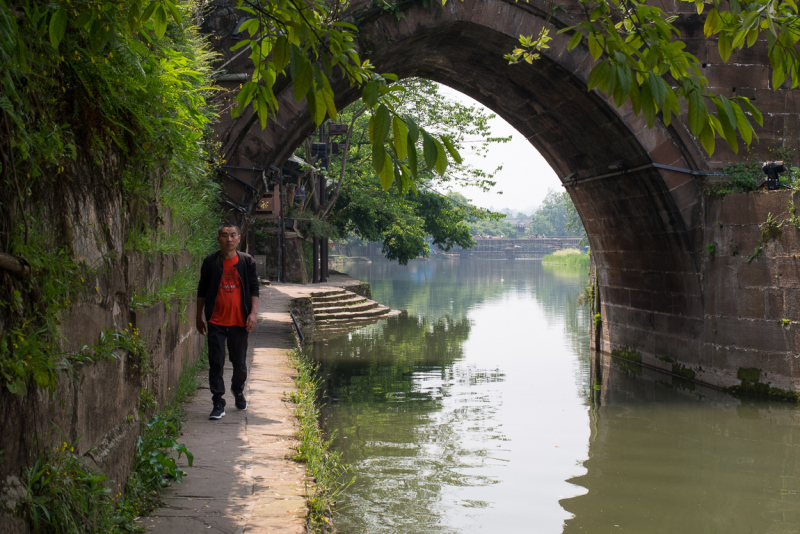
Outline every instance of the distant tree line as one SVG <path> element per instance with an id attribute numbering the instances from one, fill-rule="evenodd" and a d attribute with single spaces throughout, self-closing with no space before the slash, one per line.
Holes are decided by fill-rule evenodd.
<path id="1" fill-rule="evenodd" d="M 514 217 L 507 213 L 505 218 L 497 220 L 473 220 L 469 222 L 470 230 L 473 236 L 509 237 L 513 238 L 531 235 L 560 236 L 572 236 L 585 238 L 581 243 L 586 242 L 586 233 L 573 202 L 567 192 L 557 192 L 551 189 L 548 192 L 541 205 L 531 217 L 521 212 Z M 522 230 L 515 224 L 509 223 L 509 219 L 529 219 Z M 460 202 L 468 202 L 468 200 L 458 193 L 451 193 L 447 195 Z"/>

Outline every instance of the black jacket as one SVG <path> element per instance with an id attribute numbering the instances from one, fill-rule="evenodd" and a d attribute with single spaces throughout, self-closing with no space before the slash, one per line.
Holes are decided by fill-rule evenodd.
<path id="1" fill-rule="evenodd" d="M 221 252 L 217 251 L 206 257 L 203 261 L 197 295 L 198 298 L 205 298 L 204 312 L 207 322 L 212 317 L 218 292 L 223 274 L 223 266 Z M 259 297 L 259 285 L 256 268 L 256 264 L 254 258 L 248 254 L 237 251 L 239 259 L 236 266 L 242 285 L 242 302 L 245 318 L 251 313 L 251 297 Z"/>

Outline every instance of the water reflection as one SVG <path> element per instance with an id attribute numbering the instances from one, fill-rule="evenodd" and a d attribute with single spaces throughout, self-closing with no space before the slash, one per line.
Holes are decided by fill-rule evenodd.
<path id="1" fill-rule="evenodd" d="M 371 281 L 374 298 L 408 314 L 366 328 L 342 338 L 316 343 L 309 349 L 322 364 L 328 398 L 322 417 L 326 430 L 336 432 L 335 444 L 359 476 L 345 496 L 337 526 L 343 532 L 464 532 L 504 523 L 526 521 L 527 512 L 511 496 L 522 493 L 532 477 L 541 478 L 550 495 L 544 508 L 550 508 L 549 519 L 557 527 L 568 515 L 556 504 L 559 496 L 573 495 L 582 490 L 566 483 L 565 478 L 581 472 L 568 445 L 559 450 L 552 439 L 584 449 L 588 431 L 580 428 L 581 440 L 571 439 L 558 430 L 567 411 L 549 409 L 547 402 L 563 400 L 585 420 L 588 387 L 588 359 L 576 366 L 574 354 L 588 355 L 585 347 L 575 350 L 588 326 L 584 312 L 573 305 L 586 275 L 580 271 L 547 271 L 535 262 L 466 261 L 462 262 L 413 262 L 407 269 L 384 262 L 361 266 L 350 274 Z M 548 449 L 541 454 L 561 464 L 560 469 L 541 469 L 525 461 L 530 444 Z M 531 361 L 540 360 L 543 374 L 532 381 L 525 376 Z M 562 315 L 566 307 L 573 312 L 569 325 Z M 579 388 L 563 388 L 579 377 Z M 531 426 L 529 417 L 537 417 L 540 423 Z"/>
<path id="2" fill-rule="evenodd" d="M 738 401 L 715 390 L 603 356 L 598 358 L 597 370 L 602 386 L 597 393 L 597 408 L 594 413 L 589 458 L 584 464 L 588 473 L 570 480 L 588 489 L 588 494 L 561 501 L 562 506 L 575 516 L 565 524 L 565 533 L 646 532 L 655 533 L 695 532 L 710 533 L 787 533 L 800 531 L 800 411 L 788 405 Z"/>
<path id="3" fill-rule="evenodd" d="M 341 532 L 430 533 L 495 532 L 576 533 L 800 533 L 800 412 L 792 406 L 742 402 L 716 391 L 607 356 L 590 355 L 588 344 L 589 311 L 574 304 L 587 274 L 531 262 L 466 260 L 414 262 L 406 268 L 387 263 L 354 266 L 351 275 L 370 281 L 375 299 L 409 313 L 308 348 L 323 365 L 327 397 L 322 416 L 325 429 L 336 432 L 335 444 L 359 477 L 341 500 L 337 526 Z"/>

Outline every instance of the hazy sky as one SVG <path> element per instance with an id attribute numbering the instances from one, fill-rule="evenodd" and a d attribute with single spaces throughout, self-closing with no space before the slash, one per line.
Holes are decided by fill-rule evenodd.
<path id="1" fill-rule="evenodd" d="M 547 193 L 549 187 L 561 193 L 563 189 L 560 181 L 549 165 L 533 146 L 507 122 L 498 116 L 491 121 L 492 137 L 513 137 L 509 143 L 492 145 L 486 158 L 476 156 L 470 152 L 463 151 L 466 162 L 487 171 L 503 164 L 503 168 L 496 176 L 497 185 L 491 192 L 485 193 L 476 188 L 453 189 L 468 198 L 477 206 L 488 208 L 492 206 L 496 209 L 508 208 L 515 211 L 525 209 L 531 206 L 538 206 Z M 442 85 L 442 93 L 468 105 L 484 106 L 471 98 L 448 87 Z"/>

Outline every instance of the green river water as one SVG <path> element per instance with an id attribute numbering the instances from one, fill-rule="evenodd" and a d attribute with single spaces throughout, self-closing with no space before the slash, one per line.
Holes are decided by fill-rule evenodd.
<path id="1" fill-rule="evenodd" d="M 339 499 L 335 524 L 342 533 L 449 533 L 472 532 L 511 533 L 800 533 L 800 410 L 789 405 L 738 400 L 711 389 L 589 351 L 589 312 L 574 303 L 588 277 L 584 270 L 543 265 L 534 261 L 434 260 L 411 262 L 407 267 L 387 262 L 347 265 L 348 274 L 371 283 L 374 300 L 408 313 L 339 337 L 309 344 L 306 352 L 320 361 L 326 388 L 321 422 L 357 478 Z"/>

